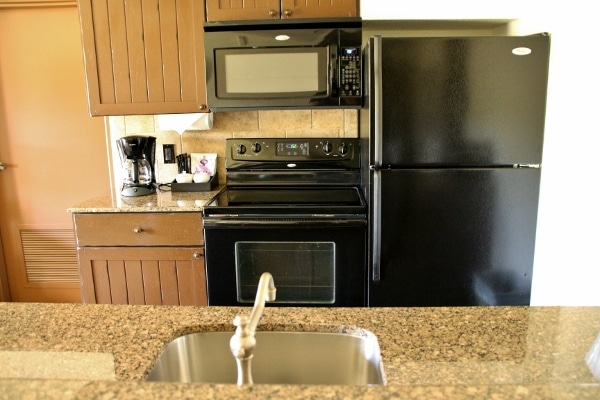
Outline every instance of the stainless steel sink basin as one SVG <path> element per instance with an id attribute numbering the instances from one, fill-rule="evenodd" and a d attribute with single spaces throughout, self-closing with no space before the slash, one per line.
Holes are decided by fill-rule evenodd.
<path id="1" fill-rule="evenodd" d="M 364 337 L 341 333 L 293 332 L 256 332 L 256 346 L 251 366 L 254 384 L 316 384 L 339 385 L 382 385 L 384 381 L 379 346 L 375 336 Z M 163 381 L 217 383 L 236 383 L 237 377 L 236 362 L 229 348 L 229 341 L 234 332 L 206 332 L 185 335 L 174 340 L 168 345 L 147 377 L 148 381 Z"/>

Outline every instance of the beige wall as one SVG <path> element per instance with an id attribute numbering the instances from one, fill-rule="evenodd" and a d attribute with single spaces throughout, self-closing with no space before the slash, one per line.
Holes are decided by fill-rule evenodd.
<path id="1" fill-rule="evenodd" d="M 163 164 L 162 144 L 174 144 L 176 153 L 181 154 L 181 139 L 183 139 L 183 153 L 218 153 L 218 171 L 221 183 L 225 183 L 225 167 L 224 163 L 225 139 L 245 137 L 284 137 L 288 138 L 305 137 L 358 137 L 358 110 L 318 109 L 317 110 L 261 111 L 248 111 L 215 113 L 213 129 L 206 131 L 187 131 L 180 137 L 176 131 L 160 131 L 156 116 L 132 116 L 110 117 L 110 138 L 113 145 L 112 158 L 117 191 L 122 180 L 120 173 L 119 157 L 114 146 L 115 141 L 120 137 L 130 135 L 149 135 L 157 137 L 158 183 L 172 182 L 177 172 L 176 164 Z"/>

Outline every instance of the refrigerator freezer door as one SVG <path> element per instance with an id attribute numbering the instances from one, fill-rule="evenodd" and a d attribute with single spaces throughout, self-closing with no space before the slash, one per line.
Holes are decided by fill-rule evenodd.
<path id="1" fill-rule="evenodd" d="M 372 269 L 369 291 L 369 306 L 456 306 L 479 305 L 528 305 L 530 298 L 540 173 L 540 169 L 486 168 L 470 169 L 414 169 L 373 171 L 379 175 L 381 186 L 381 205 L 379 209 L 371 208 L 371 220 L 381 228 L 380 259 L 371 261 L 371 268 L 378 263 L 380 269 L 379 280 L 374 281 Z M 370 258 L 378 253 L 371 237 Z"/>
<path id="2" fill-rule="evenodd" d="M 370 85 L 370 109 L 381 114 L 381 137 L 375 136 L 380 142 L 372 148 L 381 150 L 382 155 L 371 154 L 370 165 L 386 167 L 427 166 L 488 166 L 511 165 L 516 163 L 541 164 L 550 38 L 542 35 L 521 37 L 496 37 L 372 38 L 373 76 Z M 377 87 L 381 104 L 375 104 Z M 378 50 L 377 39 L 381 43 Z"/>

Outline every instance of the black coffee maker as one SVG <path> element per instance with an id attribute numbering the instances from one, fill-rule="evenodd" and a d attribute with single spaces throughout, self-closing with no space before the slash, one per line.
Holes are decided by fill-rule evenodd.
<path id="1" fill-rule="evenodd" d="M 117 143 L 124 171 L 124 177 L 121 195 L 127 197 L 140 196 L 155 193 L 155 179 L 154 166 L 155 156 L 156 138 L 149 136 L 126 136 L 117 140 Z"/>

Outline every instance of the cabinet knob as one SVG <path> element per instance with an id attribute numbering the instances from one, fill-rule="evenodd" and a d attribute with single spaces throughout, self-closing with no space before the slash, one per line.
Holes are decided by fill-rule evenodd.
<path id="1" fill-rule="evenodd" d="M 206 110 L 208 108 L 206 104 L 200 104 L 198 107 L 199 110 Z"/>
<path id="2" fill-rule="evenodd" d="M 193 257 L 194 259 L 198 259 L 202 258 L 202 254 L 197 252 L 195 252 L 194 254 L 193 252 Z"/>
<path id="3" fill-rule="evenodd" d="M 292 15 L 292 11 L 290 10 L 284 10 L 283 14 L 285 15 L 283 16 L 290 17 Z"/>
<path id="4" fill-rule="evenodd" d="M 135 227 L 133 230 L 134 233 L 138 234 L 143 232 L 143 229 L 139 227 Z"/>
<path id="5" fill-rule="evenodd" d="M 278 13 L 274 10 L 270 10 L 269 12 L 269 16 L 274 17 L 278 16 Z"/>

